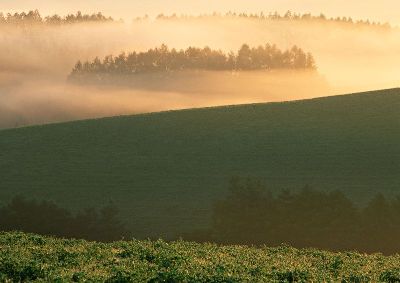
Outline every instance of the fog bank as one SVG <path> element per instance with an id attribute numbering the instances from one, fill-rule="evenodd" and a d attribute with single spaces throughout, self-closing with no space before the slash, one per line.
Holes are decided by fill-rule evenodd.
<path id="1" fill-rule="evenodd" d="M 384 32 L 370 28 L 357 29 L 337 24 L 323 24 L 280 21 L 276 22 L 239 19 L 213 19 L 215 20 L 146 21 L 123 24 L 80 24 L 57 27 L 44 27 L 24 28 L 0 27 L 0 128 L 88 118 L 186 108 L 257 102 L 282 101 L 393 87 L 398 87 L 397 69 L 400 64 L 400 32 L 395 29 Z M 127 51 L 142 51 L 159 46 L 164 43 L 171 48 L 203 47 L 207 46 L 225 51 L 236 50 L 244 43 L 254 46 L 272 43 L 283 49 L 296 45 L 314 54 L 320 75 L 286 72 L 275 72 L 269 73 L 251 72 L 238 75 L 213 72 L 201 75 L 188 73 L 170 80 L 149 81 L 150 88 L 77 86 L 66 84 L 66 78 L 78 59 L 86 60 Z"/>

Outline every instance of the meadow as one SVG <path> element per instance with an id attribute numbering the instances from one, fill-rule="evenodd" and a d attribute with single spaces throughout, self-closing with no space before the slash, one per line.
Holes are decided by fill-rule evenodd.
<path id="1" fill-rule="evenodd" d="M 208 227 L 212 204 L 226 195 L 229 180 L 234 176 L 254 177 L 264 182 L 270 191 L 277 192 L 283 189 L 298 190 L 306 185 L 319 190 L 340 190 L 361 205 L 378 192 L 389 195 L 397 195 L 399 186 L 400 142 L 399 122 L 400 92 L 397 88 L 381 91 L 290 102 L 244 105 L 197 109 L 118 117 L 0 130 L 0 199 L 5 202 L 17 194 L 32 198 L 51 200 L 64 207 L 75 209 L 103 206 L 111 201 L 119 208 L 124 221 L 137 238 L 151 238 L 175 239 L 187 232 Z"/>
<path id="2" fill-rule="evenodd" d="M 400 255 L 386 257 L 380 254 L 366 255 L 353 252 L 334 253 L 313 249 L 300 250 L 285 246 L 274 248 L 263 247 L 259 248 L 243 246 L 218 246 L 214 244 L 202 244 L 180 241 L 175 242 L 155 241 L 123 241 L 105 244 L 80 240 L 65 240 L 15 232 L 13 233 L 0 233 L 0 280 L 6 282 L 123 282 L 400 282 Z"/>

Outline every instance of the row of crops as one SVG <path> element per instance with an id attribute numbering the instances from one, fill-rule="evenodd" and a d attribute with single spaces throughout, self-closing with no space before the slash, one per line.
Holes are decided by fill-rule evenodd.
<path id="1" fill-rule="evenodd" d="M 353 252 L 337 253 L 326 252 L 313 249 L 300 250 L 285 246 L 274 248 L 260 248 L 240 246 L 218 246 L 214 244 L 202 244 L 179 241 L 170 243 L 163 241 L 124 241 L 108 244 L 75 240 L 65 240 L 15 232 L 13 233 L 0 233 L 0 281 L 5 282 L 12 281 L 17 282 L 26 281 L 77 282 L 86 281 L 105 282 L 328 282 L 332 281 L 353 282 L 400 282 L 400 256 L 386 257 L 380 254 L 368 255 Z"/>

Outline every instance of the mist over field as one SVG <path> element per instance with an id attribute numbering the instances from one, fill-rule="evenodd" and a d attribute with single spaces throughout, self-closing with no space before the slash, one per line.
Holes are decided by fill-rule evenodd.
<path id="1" fill-rule="evenodd" d="M 211 19 L 171 20 L 149 20 L 120 23 L 98 23 L 17 28 L 8 26 L 0 29 L 0 127 L 3 128 L 88 118 L 186 108 L 260 102 L 293 100 L 398 86 L 397 69 L 400 59 L 397 55 L 400 50 L 400 31 L 396 29 L 357 28 L 339 23 L 313 23 L 290 21 L 261 21 L 246 19 L 215 18 Z M 135 89 L 131 87 L 93 86 L 75 86 L 67 83 L 67 77 L 78 60 L 91 60 L 97 56 L 102 59 L 106 55 L 117 55 L 121 52 L 143 51 L 165 44 L 171 48 L 182 49 L 190 46 L 199 47 L 207 46 L 227 52 L 237 50 L 244 42 L 252 46 L 274 44 L 283 49 L 296 45 L 314 54 L 319 74 L 304 72 L 243 72 L 236 74 L 221 72 L 182 73 L 171 80 L 155 79 L 151 83 L 154 87 L 147 89 Z"/>
<path id="2" fill-rule="evenodd" d="M 399 84 L 400 48 L 400 21 L 395 0 L 280 0 L 274 1 L 252 0 L 186 1 L 76 0 L 0 0 L 0 281 L 133 282 L 304 282 L 325 280 L 347 282 L 400 282 L 400 177 L 398 173 L 400 161 L 400 88 Z"/>

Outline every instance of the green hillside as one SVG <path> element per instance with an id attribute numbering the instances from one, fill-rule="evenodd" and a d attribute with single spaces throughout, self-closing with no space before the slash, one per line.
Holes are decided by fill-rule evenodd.
<path id="1" fill-rule="evenodd" d="M 400 193 L 400 89 L 388 90 L 283 103 L 273 103 L 197 109 L 91 120 L 5 130 L 0 131 L 0 199 L 5 201 L 15 194 L 21 194 L 42 199 L 52 199 L 65 207 L 78 208 L 102 205 L 110 200 L 120 207 L 126 221 L 139 238 L 151 236 L 169 238 L 208 224 L 211 203 L 224 196 L 229 179 L 233 176 L 255 176 L 261 178 L 272 190 L 297 189 L 307 185 L 324 190 L 341 189 L 360 202 L 366 200 L 373 192 Z"/>
<path id="2" fill-rule="evenodd" d="M 400 282 L 400 256 L 385 257 L 380 254 L 364 255 L 352 252 L 334 253 L 312 249 L 300 250 L 288 247 L 268 248 L 251 248 L 243 246 L 219 246 L 212 244 L 199 244 L 180 241 L 169 243 L 162 241 L 134 241 L 105 244 L 73 240 L 64 240 L 19 233 L 1 233 L 0 238 L 0 281 L 5 282 L 160 282 Z"/>

